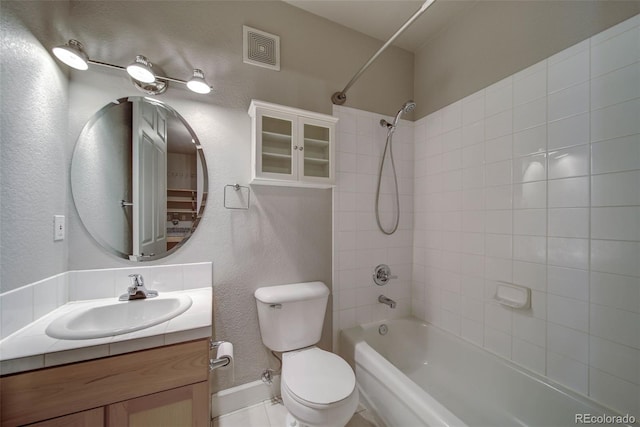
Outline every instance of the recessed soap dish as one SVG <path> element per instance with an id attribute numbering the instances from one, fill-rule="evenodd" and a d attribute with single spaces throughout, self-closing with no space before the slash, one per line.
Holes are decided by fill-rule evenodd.
<path id="1" fill-rule="evenodd" d="M 528 309 L 531 305 L 531 292 L 530 288 L 503 282 L 497 282 L 496 292 L 494 298 L 501 304 L 512 308 L 523 309 Z"/>

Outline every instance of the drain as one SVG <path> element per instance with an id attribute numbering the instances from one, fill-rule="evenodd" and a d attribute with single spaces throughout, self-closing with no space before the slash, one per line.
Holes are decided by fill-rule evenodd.
<path id="1" fill-rule="evenodd" d="M 382 324 L 381 326 L 380 324 L 378 331 L 380 335 L 386 335 L 388 331 L 388 326 L 386 324 Z"/>

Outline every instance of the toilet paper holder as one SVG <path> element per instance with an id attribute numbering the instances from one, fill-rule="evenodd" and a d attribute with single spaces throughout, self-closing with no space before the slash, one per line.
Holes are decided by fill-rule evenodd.
<path id="1" fill-rule="evenodd" d="M 228 366 L 231 362 L 231 357 L 227 355 L 223 355 L 214 359 L 215 358 L 210 358 L 209 363 L 209 370 L 212 371 L 216 369 Z M 226 341 L 218 341 L 210 340 L 210 350 L 215 350 L 217 351 L 222 344 L 227 343 Z"/>

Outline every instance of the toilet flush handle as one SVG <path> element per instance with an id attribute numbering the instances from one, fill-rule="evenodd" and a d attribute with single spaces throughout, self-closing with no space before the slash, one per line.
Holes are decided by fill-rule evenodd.
<path id="1" fill-rule="evenodd" d="M 282 304 L 270 304 L 270 308 L 273 309 L 282 309 Z"/>

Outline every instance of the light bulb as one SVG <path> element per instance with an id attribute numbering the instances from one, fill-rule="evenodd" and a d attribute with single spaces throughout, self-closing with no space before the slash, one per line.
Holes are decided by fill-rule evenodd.
<path id="1" fill-rule="evenodd" d="M 80 70 L 88 70 L 88 58 L 83 49 L 83 45 L 76 40 L 71 39 L 66 45 L 57 46 L 52 49 L 53 54 L 61 61 L 72 68 Z"/>
<path id="2" fill-rule="evenodd" d="M 204 75 L 201 69 L 194 69 L 193 73 L 193 77 L 187 82 L 187 87 L 192 91 L 201 94 L 205 94 L 210 93 L 211 89 L 207 82 L 204 79 Z"/>
<path id="3" fill-rule="evenodd" d="M 155 74 L 152 70 L 152 65 L 147 59 L 147 58 L 139 54 L 134 61 L 126 68 L 127 73 L 134 79 L 144 83 L 151 83 L 155 82 L 156 78 Z"/>

